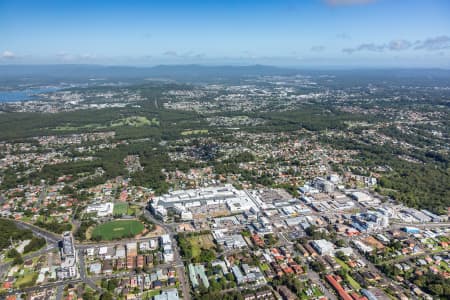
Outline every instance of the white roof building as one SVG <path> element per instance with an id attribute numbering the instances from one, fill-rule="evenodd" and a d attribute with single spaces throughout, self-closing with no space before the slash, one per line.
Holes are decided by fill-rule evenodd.
<path id="1" fill-rule="evenodd" d="M 102 203 L 89 205 L 86 209 L 86 212 L 89 213 L 96 213 L 98 217 L 103 217 L 108 216 L 113 214 L 113 212 L 114 204 L 111 202 L 105 202 L 107 203 Z"/>
<path id="2" fill-rule="evenodd" d="M 166 290 L 161 292 L 161 294 L 157 295 L 154 296 L 154 300 L 179 300 L 179 297 L 177 289 L 169 289 L 171 290 Z"/>
<path id="3" fill-rule="evenodd" d="M 367 202 L 372 200 L 372 197 L 364 192 L 356 191 L 351 194 L 351 195 L 353 198 L 359 202 Z"/>
<path id="4" fill-rule="evenodd" d="M 319 254 L 323 255 L 327 254 L 328 255 L 333 255 L 334 249 L 335 249 L 335 245 L 332 243 L 326 240 L 322 239 L 323 240 L 315 240 L 312 242 L 312 246 L 317 250 Z"/>
<path id="5" fill-rule="evenodd" d="M 106 255 L 108 252 L 108 247 L 104 246 L 105 247 L 100 247 L 99 250 L 98 254 L 101 255 Z"/>

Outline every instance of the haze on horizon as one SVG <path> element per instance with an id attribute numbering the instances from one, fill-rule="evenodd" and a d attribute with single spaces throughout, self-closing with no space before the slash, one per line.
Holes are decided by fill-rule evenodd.
<path id="1" fill-rule="evenodd" d="M 0 0 L 0 64 L 92 64 L 149 66 L 161 64 L 245 65 L 250 64 L 263 64 L 283 66 L 328 67 L 431 67 L 450 68 L 450 2 L 445 0 L 413 0 L 409 1 L 389 0 L 284 0 L 212 1 L 200 0 L 186 1 L 178 0 L 158 1 L 116 1 Z"/>

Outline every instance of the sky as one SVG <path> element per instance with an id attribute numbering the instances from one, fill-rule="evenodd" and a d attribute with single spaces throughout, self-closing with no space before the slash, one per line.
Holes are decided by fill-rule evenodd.
<path id="1" fill-rule="evenodd" d="M 450 68 L 450 1 L 446 0 L 228 0 L 125 0 L 121 1 L 71 0 L 0 0 L 0 64 L 91 64 L 148 66 L 166 64 L 243 65 L 260 64 L 297 67 L 341 68 L 354 67 L 433 67 Z"/>

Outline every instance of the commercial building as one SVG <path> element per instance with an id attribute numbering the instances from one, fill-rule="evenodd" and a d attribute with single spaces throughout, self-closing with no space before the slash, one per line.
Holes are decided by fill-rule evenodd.
<path id="1" fill-rule="evenodd" d="M 356 191 L 351 194 L 351 196 L 352 198 L 359 202 L 367 202 L 372 200 L 372 197 L 369 195 L 363 192 L 359 191 Z"/>
<path id="2" fill-rule="evenodd" d="M 200 264 L 198 265 L 189 264 L 188 268 L 189 272 L 190 281 L 191 281 L 193 288 L 197 288 L 199 285 L 199 280 L 197 279 L 200 279 L 202 283 L 205 288 L 209 288 L 209 281 L 206 275 L 204 266 Z"/>
<path id="3" fill-rule="evenodd" d="M 155 300 L 179 300 L 179 297 L 177 289 L 174 288 L 174 289 L 165 290 L 160 293 L 162 294 L 156 295 L 152 298 Z"/>
<path id="4" fill-rule="evenodd" d="M 76 267 L 77 257 L 75 249 L 73 237 L 70 231 L 63 233 L 62 238 L 62 242 L 61 240 L 60 244 L 61 266 L 56 270 L 57 275 L 59 279 L 73 278 L 77 276 L 77 265 Z"/>
<path id="5" fill-rule="evenodd" d="M 216 230 L 212 232 L 214 238 L 217 244 L 221 245 L 229 249 L 236 249 L 243 248 L 247 246 L 247 244 L 242 236 L 238 234 L 228 235 L 226 235 L 227 230 Z"/>
<path id="6" fill-rule="evenodd" d="M 352 216 L 352 227 L 356 228 L 359 232 L 371 232 L 383 229 L 389 227 L 389 220 L 388 216 L 382 214 L 377 211 L 373 212 L 368 212 L 355 215 Z"/>
<path id="7" fill-rule="evenodd" d="M 415 227 L 403 227 L 402 230 L 407 233 L 412 234 L 416 234 L 420 233 L 420 229 Z"/>
<path id="8" fill-rule="evenodd" d="M 108 203 L 102 203 L 89 205 L 86 209 L 86 213 L 96 213 L 98 217 L 104 217 L 112 215 L 113 213 L 114 204 L 110 202 L 106 202 Z"/>
<path id="9" fill-rule="evenodd" d="M 335 247 L 336 246 L 332 243 L 326 240 L 322 239 L 323 240 L 315 240 L 311 243 L 314 248 L 319 254 L 324 255 L 333 255 Z"/>
<path id="10" fill-rule="evenodd" d="M 167 234 L 160 236 L 160 244 L 163 251 L 163 254 L 164 262 L 172 262 L 174 259 L 174 253 L 172 247 L 172 242 L 170 236 Z"/>
<path id="11" fill-rule="evenodd" d="M 252 209 L 256 211 L 258 210 L 257 204 L 251 199 L 245 191 L 238 190 L 231 185 L 227 185 L 219 187 L 209 187 L 196 189 L 172 191 L 167 194 L 157 197 L 150 203 L 150 209 L 154 215 L 164 220 L 167 218 L 167 209 L 173 209 L 180 214 L 183 219 L 188 220 L 192 219 L 192 215 L 188 213 L 189 209 L 202 207 L 223 205 L 229 209 L 232 213 L 248 211 Z"/>

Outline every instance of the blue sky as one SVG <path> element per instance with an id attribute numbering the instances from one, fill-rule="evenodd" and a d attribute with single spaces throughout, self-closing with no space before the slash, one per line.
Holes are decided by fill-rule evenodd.
<path id="1" fill-rule="evenodd" d="M 176 0 L 109 1 L 61 0 L 0 0 L 0 64 L 89 63 L 112 65 L 144 65 L 197 63 L 202 64 L 264 64 L 288 66 L 325 67 L 450 67 L 450 1 L 446 0 L 233 0 L 224 1 Z"/>

